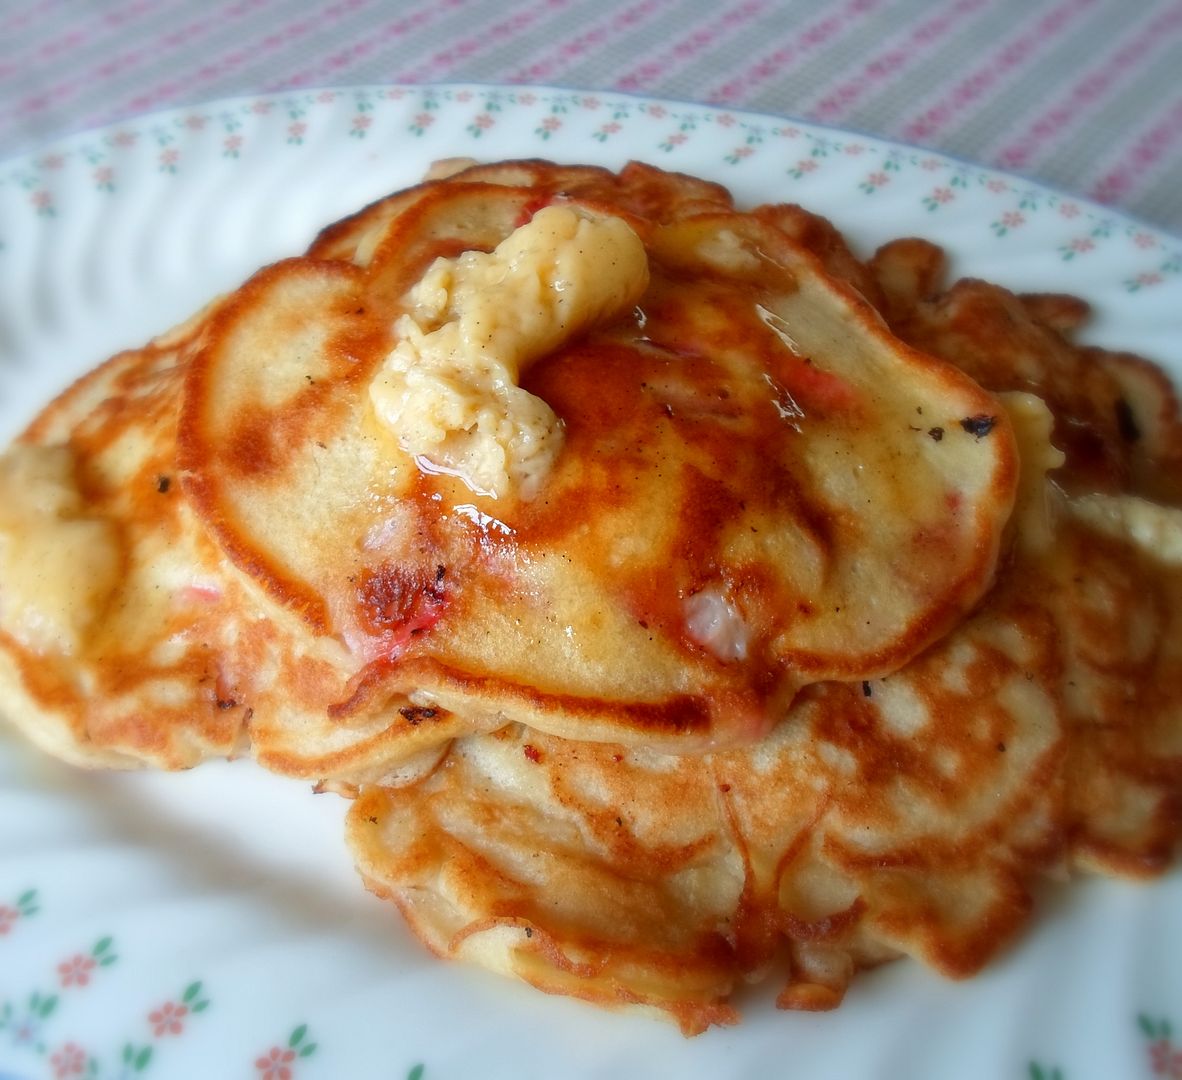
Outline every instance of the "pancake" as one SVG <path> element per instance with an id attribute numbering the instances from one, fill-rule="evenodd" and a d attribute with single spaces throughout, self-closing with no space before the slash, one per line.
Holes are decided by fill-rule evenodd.
<path id="1" fill-rule="evenodd" d="M 1063 728 L 1056 700 L 1053 624 L 1015 589 L 902 672 L 865 685 L 825 684 L 807 689 L 786 721 L 754 747 L 705 755 L 666 755 L 620 746 L 571 742 L 519 727 L 455 742 L 431 776 L 405 788 L 365 788 L 348 813 L 347 835 L 363 878 L 373 891 L 396 902 L 414 932 L 438 955 L 478 963 L 536 986 L 608 1006 L 668 1014 L 688 1034 L 738 1019 L 730 995 L 746 982 L 778 971 L 782 1007 L 813 1010 L 836 1007 L 855 971 L 907 954 L 952 977 L 971 975 L 1008 942 L 1030 914 L 1029 881 L 1053 856 L 1061 832 Z"/>
<path id="2" fill-rule="evenodd" d="M 208 326 L 205 314 L 141 349 L 122 353 L 76 383 L 44 411 L 0 462 L 0 681 L 6 715 L 35 742 L 57 756 L 80 765 L 124 767 L 145 763 L 170 770 L 237 753 L 243 743 L 243 712 L 225 665 L 243 602 L 242 591 L 227 580 L 224 559 L 196 521 L 181 490 L 175 467 L 175 427 L 184 373 Z"/>
<path id="3" fill-rule="evenodd" d="M 1018 473 L 1012 433 L 998 401 L 951 367 L 899 343 L 865 299 L 765 216 L 734 211 L 720 188 L 638 166 L 618 175 L 558 167 L 545 183 L 470 171 L 424 185 L 412 199 L 381 205 L 313 250 L 343 256 L 353 243 L 370 251 L 362 262 L 307 257 L 267 268 L 225 303 L 187 374 L 179 433 L 179 461 L 186 494 L 228 558 L 317 637 L 343 642 L 352 657 L 333 696 L 288 700 L 296 725 L 265 700 L 253 700 L 252 738 L 260 761 L 283 772 L 356 781 L 468 731 L 488 731 L 513 721 L 563 737 L 696 751 L 762 738 L 802 687 L 825 679 L 870 679 L 896 670 L 962 618 L 991 583 Z M 416 314 L 422 279 L 459 272 L 460 252 L 498 251 L 551 209 L 586 222 L 622 221 L 645 247 L 648 283 L 635 304 L 548 345 L 522 365 L 520 390 L 556 415 L 561 448 L 539 491 L 476 491 L 455 465 L 412 454 L 375 413 L 370 386 L 400 347 L 440 330 L 455 313 Z M 527 162 L 523 172 L 549 177 L 547 166 Z"/>
<path id="4" fill-rule="evenodd" d="M 982 281 L 944 282 L 944 254 L 923 240 L 897 240 L 863 263 L 831 222 L 785 203 L 740 212 L 720 185 L 634 163 L 619 171 L 536 162 L 454 163 L 322 231 L 305 256 L 275 263 L 171 333 L 114 358 L 51 403 L 0 461 L 0 694 L 14 723 L 46 751 L 82 766 L 179 768 L 251 751 L 264 766 L 352 796 L 346 835 L 364 882 L 396 905 L 427 947 L 594 1003 L 672 1018 L 686 1034 L 737 1021 L 736 989 L 775 974 L 781 1008 L 835 1008 L 858 971 L 907 955 L 954 979 L 980 971 L 1030 920 L 1036 883 L 1078 871 L 1148 878 L 1170 864 L 1182 825 L 1182 427 L 1169 379 L 1141 358 L 1076 344 L 1088 305 L 1065 295 L 1020 296 Z"/>
<path id="5" fill-rule="evenodd" d="M 1182 432 L 1177 397 L 1167 376 L 1159 368 L 1132 354 L 1076 345 L 1072 333 L 1087 320 L 1087 305 L 1071 296 L 1019 296 L 995 284 L 967 278 L 944 287 L 944 255 L 933 245 L 912 238 L 885 245 L 872 259 L 869 267 L 885 298 L 883 307 L 894 332 L 914 346 L 954 363 L 991 391 L 1030 391 L 1046 401 L 1057 419 L 1056 438 L 1068 459 L 1057 475 L 1058 484 L 1075 494 L 1126 492 L 1173 504 L 1182 503 Z"/>
<path id="6" fill-rule="evenodd" d="M 360 266 L 369 266 L 381 244 L 397 259 L 397 239 L 386 239 L 398 220 L 421 198 L 446 187 L 449 180 L 531 189 L 535 205 L 553 198 L 575 198 L 587 201 L 609 201 L 635 215 L 662 221 L 697 210 L 733 210 L 733 200 L 724 186 L 680 173 L 673 173 L 637 162 L 630 162 L 618 173 L 597 166 L 563 165 L 537 159 L 482 163 L 458 157 L 433 163 L 423 183 L 383 198 L 322 230 L 305 253 L 314 258 L 351 261 Z"/>
<path id="7" fill-rule="evenodd" d="M 1036 882 L 1077 870 L 1142 877 L 1164 869 L 1178 840 L 1182 789 L 1182 513 L 1122 495 L 1069 499 L 1043 478 L 1064 460 L 1048 443 L 1051 419 L 1037 398 L 1007 398 L 1022 444 L 1024 471 L 1010 559 L 981 608 L 913 662 L 881 680 L 813 685 L 799 696 L 786 721 L 753 747 L 695 756 L 566 741 L 517 726 L 455 742 L 433 773 L 406 786 L 365 788 L 349 811 L 346 834 L 367 887 L 396 904 L 418 938 L 442 957 L 479 963 L 550 992 L 671 1018 L 687 1034 L 738 1020 L 733 993 L 752 979 L 780 979 L 779 1007 L 810 1010 L 835 1008 L 857 971 L 906 955 L 953 979 L 972 975 L 1010 944 L 1031 916 Z"/>
<path id="8" fill-rule="evenodd" d="M 1154 505 L 1136 497 L 1095 495 L 1071 503 L 1058 558 L 1051 570 L 1059 603 L 1057 616 L 1065 655 L 1066 713 L 1071 729 L 1069 744 L 1069 834 L 1073 862 L 1084 870 L 1146 878 L 1169 866 L 1182 830 L 1182 510 Z"/>

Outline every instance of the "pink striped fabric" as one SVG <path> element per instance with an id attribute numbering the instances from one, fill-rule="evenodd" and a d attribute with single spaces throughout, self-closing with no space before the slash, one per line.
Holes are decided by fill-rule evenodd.
<path id="1" fill-rule="evenodd" d="M 1182 168 L 1182 86 L 1174 69 L 1182 50 L 1182 0 L 846 0 L 523 0 L 511 5 L 498 0 L 329 0 L 216 0 L 200 6 L 184 0 L 0 0 L 0 157 L 18 154 L 61 134 L 159 108 L 273 90 L 386 83 L 447 81 L 556 84 L 589 91 L 621 90 L 815 119 L 951 152 L 959 156 L 1022 171 L 1058 187 L 1112 203 L 1182 234 L 1182 185 L 1171 181 Z"/>
<path id="2" fill-rule="evenodd" d="M 724 10 L 716 17 L 677 36 L 671 46 L 662 41 L 658 50 L 643 57 L 640 64 L 631 67 L 627 72 L 614 78 L 612 84 L 616 89 L 639 90 L 648 88 L 671 76 L 710 49 L 717 48 L 719 44 L 768 8 L 767 0 L 747 0 Z"/>
<path id="3" fill-rule="evenodd" d="M 436 81 L 455 76 L 456 69 L 464 62 L 478 56 L 498 44 L 509 41 L 515 37 L 535 28 L 539 22 L 553 17 L 573 5 L 573 0 L 535 0 L 534 4 L 510 9 L 512 13 L 499 18 L 475 31 L 468 32 L 446 47 L 432 55 L 427 62 L 395 75 L 395 81 L 416 83 Z"/>
<path id="4" fill-rule="evenodd" d="M 524 82 L 544 83 L 566 68 L 570 63 L 594 50 L 602 49 L 609 43 L 668 12 L 671 0 L 643 0 L 611 12 L 589 28 L 567 38 L 526 66 L 520 67 L 508 76 L 508 81 L 517 83 Z"/>
<path id="5" fill-rule="evenodd" d="M 1094 103 L 1101 101 L 1123 80 L 1127 80 L 1150 55 L 1178 45 L 1178 36 L 1182 29 L 1182 4 L 1159 12 L 1139 26 L 1131 37 L 1106 54 L 1096 58 L 1095 62 L 1052 107 L 1043 111 L 1028 123 L 1020 135 L 1003 146 L 996 155 L 1003 165 L 1016 168 L 1024 167 L 1072 124 L 1080 122 Z"/>
<path id="6" fill-rule="evenodd" d="M 951 89 L 942 93 L 939 102 L 905 125 L 903 131 L 904 137 L 915 140 L 929 139 L 944 129 L 965 109 L 984 96 L 996 91 L 1007 77 L 1011 78 L 1025 66 L 1035 61 L 1036 55 L 1068 27 L 1070 23 L 1086 9 L 1095 5 L 1099 0 L 1065 0 L 1031 26 L 1021 29 L 967 76 L 955 82 Z"/>
<path id="7" fill-rule="evenodd" d="M 1115 202 L 1146 182 L 1158 164 L 1175 153 L 1182 142 L 1182 100 L 1162 107 L 1160 118 L 1155 117 L 1148 128 L 1138 134 L 1130 151 L 1122 153 L 1118 164 L 1107 171 L 1093 184 L 1089 192 L 1093 197 L 1106 202 Z"/>
<path id="8" fill-rule="evenodd" d="M 827 14 L 805 26 L 802 30 L 792 32 L 788 39 L 774 49 L 757 57 L 741 74 L 707 92 L 708 99 L 732 102 L 743 99 L 786 67 L 797 62 L 809 53 L 830 42 L 849 27 L 851 23 L 880 6 L 882 0 L 850 0 L 835 13 Z"/>
<path id="9" fill-rule="evenodd" d="M 940 9 L 937 14 L 906 30 L 900 41 L 884 50 L 871 55 L 857 74 L 842 81 L 810 108 L 809 112 L 826 119 L 839 118 L 878 86 L 897 79 L 915 62 L 931 52 L 965 20 L 983 9 L 991 0 L 960 0 L 952 6 Z"/>

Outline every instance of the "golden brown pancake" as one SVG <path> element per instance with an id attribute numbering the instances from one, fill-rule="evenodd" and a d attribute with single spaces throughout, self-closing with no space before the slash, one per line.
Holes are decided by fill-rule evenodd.
<path id="1" fill-rule="evenodd" d="M 620 171 L 528 161 L 474 166 L 458 162 L 324 230 L 305 257 L 273 265 L 172 333 L 110 361 L 51 404 L 0 462 L 0 692 L 15 723 L 47 751 L 82 765 L 182 767 L 251 749 L 265 766 L 355 794 L 347 836 L 366 884 L 395 903 L 431 950 L 512 974 L 545 990 L 673 1018 L 687 1034 L 736 1020 L 735 988 L 775 972 L 782 1008 L 834 1008 L 858 970 L 908 955 L 953 978 L 978 972 L 1029 920 L 1034 882 L 1074 870 L 1148 877 L 1169 864 L 1182 824 L 1182 449 L 1178 401 L 1166 376 L 1139 358 L 1075 344 L 1088 307 L 1070 296 L 1019 296 L 977 280 L 944 286 L 942 252 L 921 240 L 895 241 L 864 264 L 829 221 L 780 203 L 741 214 L 721 186 L 633 163 Z M 438 401 L 417 397 L 423 413 L 382 412 L 407 356 L 474 391 L 460 364 L 473 311 L 498 323 L 481 341 L 533 334 L 545 345 L 505 366 L 513 391 L 554 417 L 545 467 L 482 490 L 465 457 L 407 449 Z M 574 248 L 607 232 L 621 260 L 643 247 L 645 272 L 592 300 L 560 270 L 591 266 Z M 534 285 L 540 312 L 500 304 L 502 279 Z"/>
<path id="2" fill-rule="evenodd" d="M 1033 883 L 1071 868 L 1143 877 L 1164 868 L 1178 839 L 1182 761 L 1182 514 L 1127 497 L 1065 499 L 1043 476 L 1062 460 L 1046 443 L 1050 420 L 1036 399 L 1010 398 L 1023 449 L 1024 475 L 1010 560 L 980 610 L 914 661 L 884 679 L 809 687 L 776 731 L 752 747 L 694 757 L 562 740 L 517 726 L 455 743 L 431 775 L 401 787 L 366 788 L 349 811 L 348 838 L 367 886 L 395 903 L 424 944 L 441 956 L 477 962 L 540 987 L 613 1007 L 664 1013 L 690 1033 L 738 1019 L 730 997 L 743 982 L 769 975 L 782 981 L 781 1008 L 832 1009 L 858 970 L 906 954 L 953 978 L 972 975 L 1009 943 L 1031 915 Z"/>
<path id="3" fill-rule="evenodd" d="M 187 377 L 178 446 L 186 493 L 230 560 L 305 622 L 307 635 L 343 642 L 353 657 L 335 691 L 290 702 L 301 722 L 253 700 L 252 736 L 261 761 L 283 771 L 353 780 L 468 730 L 490 730 L 512 720 L 565 737 L 698 750 L 761 738 L 801 687 L 823 679 L 866 679 L 893 671 L 960 620 L 990 584 L 1017 477 L 1013 436 L 998 402 L 950 366 L 900 344 L 865 300 L 767 218 L 731 210 L 720 188 L 637 166 L 619 175 L 559 167 L 548 181 L 521 187 L 518 172 L 462 172 L 377 209 L 318 249 L 342 256 L 353 242 L 372 250 L 364 266 L 308 257 L 260 272 L 222 307 Z M 646 245 L 650 283 L 636 306 L 544 353 L 523 372 L 522 387 L 554 409 L 565 439 L 552 472 L 532 499 L 511 491 L 492 498 L 415 461 L 374 417 L 367 388 L 398 341 L 394 322 L 409 310 L 408 294 L 437 260 L 475 249 L 487 253 L 549 206 L 573 207 L 587 219 L 621 216 Z M 546 166 L 528 162 L 523 172 L 548 176 Z"/>
<path id="4" fill-rule="evenodd" d="M 325 232 L 310 256 L 269 267 L 190 326 L 102 369 L 45 411 L 25 440 L 49 448 L 58 532 L 103 533 L 88 597 L 71 641 L 7 640 L 6 661 L 25 724 L 64 754 L 93 763 L 181 766 L 240 747 L 248 734 L 268 767 L 309 777 L 373 783 L 430 766 L 450 738 L 518 719 L 571 736 L 700 748 L 759 737 L 801 685 L 821 678 L 873 676 L 894 669 L 953 623 L 989 583 L 1015 480 L 1013 442 L 995 401 L 957 374 L 889 338 L 874 312 L 774 224 L 785 212 L 740 216 L 720 186 L 635 164 L 620 172 L 527 162 L 477 167 L 396 196 Z M 568 446 L 545 499 L 492 505 L 448 480 L 421 475 L 374 424 L 361 391 L 389 348 L 399 300 L 439 255 L 492 246 L 547 204 L 578 205 L 589 216 L 617 213 L 645 236 L 656 271 L 642 310 L 567 343 L 528 370 L 526 383 L 560 407 Z M 913 418 L 946 412 L 952 436 L 941 444 Z M 137 494 L 153 476 L 171 498 L 156 503 Z M 135 653 L 169 658 L 163 669 L 134 662 Z"/>
<path id="5" fill-rule="evenodd" d="M 1085 870 L 1139 877 L 1160 873 L 1169 865 L 1182 830 L 1182 510 L 1155 506 L 1135 497 L 1099 495 L 1070 503 L 1056 560 L 1047 577 L 1056 583 L 1057 615 L 1065 658 L 1065 704 L 1069 725 L 1069 832 L 1072 859 Z"/>
<path id="6" fill-rule="evenodd" d="M 446 159 L 432 166 L 424 183 L 383 198 L 321 231 L 306 253 L 312 257 L 352 261 L 361 266 L 370 265 L 380 244 L 384 244 L 398 260 L 397 239 L 386 240 L 390 229 L 421 198 L 448 186 L 448 181 L 531 189 L 534 206 L 555 198 L 572 198 L 588 201 L 608 201 L 634 215 L 664 222 L 696 210 L 730 210 L 735 204 L 724 186 L 687 175 L 668 172 L 640 162 L 630 162 L 618 173 L 601 167 L 557 164 L 535 159 L 475 164 L 469 159 Z"/>
<path id="7" fill-rule="evenodd" d="M 776 971 L 783 1008 L 832 1009 L 856 971 L 906 953 L 953 977 L 972 974 L 1009 941 L 1030 912 L 1029 879 L 1053 858 L 1061 832 L 1063 730 L 1056 700 L 1057 662 L 1052 623 L 1036 603 L 1010 589 L 924 657 L 884 680 L 811 687 L 795 704 L 789 719 L 754 747 L 705 755 L 664 755 L 629 747 L 571 742 L 517 726 L 455 742 L 431 776 L 405 788 L 366 788 L 348 812 L 348 838 L 368 887 L 395 902 L 416 934 L 435 952 L 512 974 L 545 990 L 613 1006 L 668 1012 L 687 1034 L 738 1018 L 728 999 L 742 982 Z"/>
<path id="8" fill-rule="evenodd" d="M 190 766 L 207 757 L 232 755 L 242 746 L 244 708 L 237 696 L 231 666 L 236 626 L 249 599 L 225 574 L 229 566 L 195 519 L 181 489 L 175 466 L 175 426 L 184 372 L 208 325 L 204 314 L 142 349 L 122 353 L 79 381 L 48 407 L 0 462 L 4 498 L 0 516 L 0 561 L 5 569 L 0 591 L 0 681 L 7 715 L 39 746 L 81 765 L 126 766 L 143 763 L 172 769 Z"/>
<path id="9" fill-rule="evenodd" d="M 1173 503 L 1182 501 L 1182 427 L 1176 394 L 1166 374 L 1137 356 L 1076 345 L 1071 335 L 1086 319 L 1087 305 L 1075 298 L 1058 296 L 1019 296 L 995 284 L 967 278 L 944 288 L 944 257 L 938 248 L 922 240 L 901 240 L 886 245 L 878 251 L 869 266 L 886 298 L 884 308 L 893 330 L 911 344 L 954 363 L 991 391 L 1026 391 L 1044 398 L 1057 419 L 1056 440 L 1068 458 L 1056 479 L 1072 493 L 1130 492 Z"/>

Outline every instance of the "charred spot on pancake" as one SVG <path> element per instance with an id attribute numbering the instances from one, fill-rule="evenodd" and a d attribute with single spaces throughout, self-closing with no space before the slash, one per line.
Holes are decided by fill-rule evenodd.
<path id="1" fill-rule="evenodd" d="M 412 726 L 416 726 L 424 720 L 434 719 L 438 714 L 438 709 L 427 706 L 406 706 L 398 709 L 399 714 Z"/>
<path id="2" fill-rule="evenodd" d="M 997 422 L 997 416 L 980 414 L 962 419 L 960 423 L 963 430 L 979 439 L 988 435 L 993 429 Z"/>
<path id="3" fill-rule="evenodd" d="M 939 442 L 943 439 L 944 433 L 944 428 L 936 426 L 929 429 L 928 434 L 935 442 Z"/>
<path id="4" fill-rule="evenodd" d="M 169 492 L 171 485 L 171 479 L 168 475 L 160 474 L 156 480 L 156 489 L 158 493 L 165 494 Z"/>

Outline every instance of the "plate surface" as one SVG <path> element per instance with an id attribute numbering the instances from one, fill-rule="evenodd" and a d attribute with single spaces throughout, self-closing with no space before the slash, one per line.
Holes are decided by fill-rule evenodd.
<path id="1" fill-rule="evenodd" d="M 661 1023 L 611 1015 L 424 955 L 397 917 L 358 885 L 341 838 L 344 801 L 263 773 L 248 762 L 217 763 L 180 775 L 82 773 L 44 759 L 0 729 L 0 1079 L 81 1076 L 317 1078 L 719 1076 L 1042 1078 L 1144 1077 L 1182 1065 L 1168 1028 L 1182 1023 L 1182 872 L 1148 887 L 1097 881 L 1045 892 L 1033 930 L 976 980 L 950 984 L 905 961 L 860 978 L 835 1014 L 777 1014 L 769 986 L 744 994 L 745 1023 L 688 1040 Z M 231 101 L 143 118 L 61 142 L 31 157 L 0 163 L 0 439 L 9 439 L 54 392 L 119 348 L 145 341 L 270 260 L 299 252 L 322 225 L 418 178 L 433 158 L 539 156 L 617 166 L 633 157 L 726 182 L 742 201 L 798 201 L 835 219 L 863 254 L 891 236 L 919 234 L 947 245 L 957 273 L 985 277 L 1016 288 L 1075 292 L 1097 305 L 1088 340 L 1143 352 L 1182 379 L 1182 242 L 1079 199 L 924 151 L 774 117 L 631 97 L 543 89 L 450 86 L 313 92 Z"/>

